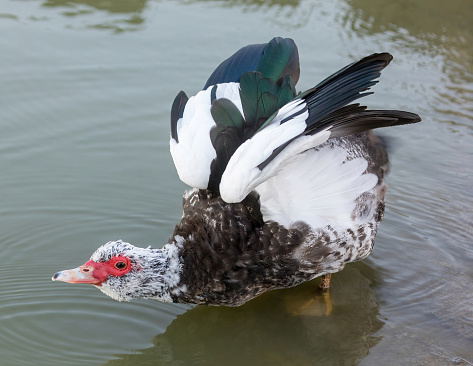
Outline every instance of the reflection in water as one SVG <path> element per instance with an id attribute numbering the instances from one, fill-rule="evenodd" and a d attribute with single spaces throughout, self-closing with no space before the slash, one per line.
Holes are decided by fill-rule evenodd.
<path id="1" fill-rule="evenodd" d="M 193 0 L 196 2 L 211 2 L 223 5 L 224 6 L 244 6 L 259 7 L 266 6 L 264 7 L 279 6 L 283 6 L 288 5 L 294 7 L 299 6 L 302 0 L 242 0 Z"/>
<path id="2" fill-rule="evenodd" d="M 2 253 L 9 263 L 0 269 L 0 365 L 33 365 L 96 364 L 123 352 L 108 365 L 265 364 L 355 364 L 369 352 L 363 365 L 384 365 L 388 359 L 401 364 L 462 364 L 458 356 L 473 361 L 473 249 L 472 152 L 473 140 L 473 31 L 472 2 L 359 0 L 321 1 L 181 0 L 177 5 L 171 1 L 35 0 L 6 2 L 0 22 L 11 37 L 3 37 L 1 44 L 8 51 L 3 76 L 4 125 L 2 129 Z M 176 318 L 175 313 L 155 303 L 115 304 L 88 288 L 70 289 L 54 287 L 49 281 L 50 269 L 33 272 L 27 270 L 52 263 L 66 253 L 70 259 L 90 252 L 79 248 L 86 242 L 110 238 L 110 232 L 147 240 L 167 234 L 174 223 L 167 215 L 181 199 L 172 200 L 177 177 L 167 152 L 167 138 L 160 140 L 156 156 L 156 124 L 163 123 L 163 135 L 168 136 L 167 119 L 171 101 L 156 105 L 156 89 L 165 100 L 167 90 L 152 79 L 163 69 L 170 75 L 165 80 L 176 88 L 188 83 L 181 65 L 208 52 L 217 40 L 209 36 L 210 27 L 219 30 L 221 39 L 231 39 L 239 32 L 249 38 L 248 33 L 285 33 L 310 49 L 303 59 L 316 61 L 322 75 L 332 71 L 331 60 L 346 60 L 347 54 L 369 49 L 391 49 L 397 58 L 388 72 L 405 74 L 393 81 L 393 90 L 374 94 L 383 106 L 408 106 L 425 117 L 416 134 L 401 137 L 402 148 L 394 149 L 386 215 L 372 256 L 367 260 L 376 273 L 366 276 L 367 262 L 355 265 L 334 276 L 331 315 L 323 316 L 328 305 L 312 294 L 317 281 L 293 289 L 270 293 L 237 309 L 197 307 Z M 163 34 L 176 46 L 189 33 L 213 41 L 190 49 L 180 64 L 172 51 L 155 51 L 156 40 Z M 90 28 L 117 31 L 140 30 L 130 37 L 110 37 L 108 32 L 81 31 Z M 174 21 L 185 17 L 183 35 L 170 33 Z M 156 185 L 154 164 L 170 166 Z M 110 176 L 121 177 L 114 191 L 108 186 Z M 381 307 L 380 311 L 366 277 L 372 281 Z M 202 18 L 210 13 L 214 23 L 202 27 Z M 322 52 L 315 46 L 325 39 L 328 46 Z M 132 57 L 130 49 L 143 51 L 144 56 Z M 390 319 L 384 327 L 377 312 Z M 149 340 L 174 319 L 166 331 Z M 135 48 L 129 47 L 139 39 L 144 42 Z M 95 66 L 107 63 L 106 70 Z"/>
<path id="3" fill-rule="evenodd" d="M 262 21 L 266 23 L 276 25 L 282 30 L 287 31 L 302 28 L 308 24 L 315 9 L 323 7 L 323 4 L 317 1 L 291 0 L 204 0 L 191 0 L 186 3 L 209 3 L 225 7 L 235 7 L 244 12 L 260 12 L 263 16 Z M 271 8 L 270 14 L 264 15 L 269 8 Z"/>
<path id="4" fill-rule="evenodd" d="M 458 357 L 472 360 L 473 323 L 472 292 L 472 271 L 471 220 L 473 216 L 471 187 L 473 148 L 473 0 L 452 2 L 437 0 L 401 1 L 373 0 L 343 0 L 349 5 L 341 23 L 347 31 L 367 41 L 394 47 L 413 68 L 404 89 L 409 95 L 409 101 L 420 106 L 417 110 L 425 119 L 418 138 L 425 134 L 422 146 L 417 146 L 415 138 L 403 139 L 410 148 L 412 160 L 416 166 L 412 171 L 397 164 L 390 179 L 404 182 L 410 192 L 406 194 L 406 188 L 399 190 L 394 182 L 389 189 L 386 219 L 377 242 L 381 243 L 383 239 L 401 238 L 401 245 L 378 246 L 373 258 L 377 267 L 391 270 L 382 287 L 387 296 L 377 292 L 382 300 L 387 299 L 381 312 L 399 324 L 409 325 L 409 332 L 423 334 L 458 364 L 469 364 Z M 412 350 L 413 338 L 401 346 L 394 343 L 400 328 L 393 330 L 388 326 L 383 328 L 384 341 L 369 356 L 376 365 L 387 356 L 407 354 Z M 429 363 L 426 356 L 417 356 L 416 361 L 408 364 Z M 415 347 L 416 354 L 423 354 L 422 347 Z M 396 268 L 389 262 L 391 258 L 397 259 Z M 396 152 L 395 158 L 399 158 L 402 153 Z"/>
<path id="5" fill-rule="evenodd" d="M 139 26 L 146 20 L 142 15 L 147 0 L 108 1 L 110 0 L 46 0 L 42 6 L 46 8 L 55 8 L 64 9 L 61 14 L 70 17 L 83 16 L 89 14 L 94 14 L 95 10 L 105 11 L 114 17 L 104 23 L 102 17 L 100 23 L 88 24 L 86 28 L 105 29 L 109 29 L 118 32 L 136 30 L 140 29 Z M 131 16 L 124 18 L 121 17 L 122 14 L 131 14 Z"/>
<path id="6" fill-rule="evenodd" d="M 112 17 L 106 22 L 87 24 L 85 28 L 104 29 L 108 29 L 116 32 L 140 30 L 139 26 L 143 24 L 146 20 L 143 15 L 147 0 L 129 0 L 125 1 L 93 0 L 45 0 L 43 4 L 43 8 L 52 8 L 61 9 L 61 15 L 83 19 L 86 15 L 93 16 L 97 10 L 108 12 Z M 274 8 L 270 18 L 264 19 L 283 28 L 288 29 L 300 28 L 308 23 L 313 9 L 317 6 L 316 2 L 297 0 L 222 0 L 181 0 L 180 2 L 186 4 L 209 4 L 210 6 L 227 7 L 236 7 L 245 12 L 262 12 L 264 15 L 264 9 L 269 8 Z M 119 17 L 121 14 L 133 14 L 129 17 L 124 19 Z M 30 19 L 37 20 L 36 16 L 31 16 Z M 71 25 L 76 27 L 76 24 Z"/>
<path id="7" fill-rule="evenodd" d="M 453 2 L 441 0 L 419 0 L 414 2 L 378 0 L 345 0 L 350 7 L 343 17 L 343 25 L 353 32 L 361 36 L 379 34 L 386 36 L 399 47 L 409 49 L 416 54 L 420 53 L 433 57 L 440 57 L 442 65 L 442 70 L 448 78 L 446 90 L 439 90 L 433 108 L 446 117 L 443 121 L 450 124 L 467 126 L 473 129 L 473 87 L 473 54 L 472 50 L 473 38 L 473 1 L 469 0 Z"/>
<path id="8" fill-rule="evenodd" d="M 177 317 L 163 334 L 154 337 L 152 347 L 141 350 L 133 354 L 119 355 L 120 359 L 110 361 L 106 364 L 111 366 L 144 364 L 163 365 L 186 365 L 191 364 L 220 365 L 262 364 L 283 365 L 307 365 L 316 363 L 317 365 L 354 364 L 368 354 L 370 348 L 379 342 L 380 338 L 372 335 L 382 328 L 383 323 L 377 318 L 379 312 L 374 293 L 370 287 L 370 283 L 353 265 L 333 276 L 333 286 L 330 290 L 331 303 L 316 292 L 317 280 L 288 290 L 270 292 L 239 308 L 211 307 L 199 306 Z"/>
<path id="9" fill-rule="evenodd" d="M 368 34 L 387 32 L 392 32 L 393 37 L 407 39 L 406 32 L 417 39 L 417 43 L 413 44 L 417 51 L 436 52 L 440 50 L 450 54 L 452 48 L 464 48 L 466 44 L 471 44 L 473 33 L 471 26 L 473 22 L 472 1 L 447 2 L 442 0 L 418 0 L 414 2 L 401 1 L 397 2 L 382 0 L 345 0 L 351 8 L 345 16 L 345 23 L 350 24 L 353 31 Z M 465 53 L 463 56 L 471 61 L 473 55 Z M 359 22 L 360 18 L 363 22 Z"/>
<path id="10" fill-rule="evenodd" d="M 63 7 L 72 8 L 77 5 L 84 5 L 95 8 L 99 10 L 105 10 L 111 13 L 125 13 L 142 12 L 146 4 L 146 0 L 131 0 L 121 1 L 99 0 L 46 0 L 43 4 L 43 6 L 52 7 Z"/>

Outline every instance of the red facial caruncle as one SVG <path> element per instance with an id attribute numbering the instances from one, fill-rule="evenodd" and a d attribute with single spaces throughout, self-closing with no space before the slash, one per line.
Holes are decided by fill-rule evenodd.
<path id="1" fill-rule="evenodd" d="M 55 281 L 61 281 L 71 283 L 83 283 L 92 284 L 100 287 L 102 283 L 107 281 L 107 279 L 110 275 L 117 277 L 121 276 L 129 272 L 132 267 L 130 259 L 122 254 L 111 258 L 109 261 L 103 262 L 95 262 L 90 260 L 83 265 L 77 268 L 56 273 L 51 279 Z"/>

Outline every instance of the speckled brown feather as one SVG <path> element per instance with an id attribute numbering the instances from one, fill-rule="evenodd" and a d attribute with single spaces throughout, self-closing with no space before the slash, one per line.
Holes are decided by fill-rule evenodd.
<path id="1" fill-rule="evenodd" d="M 235 204 L 227 204 L 218 196 L 214 196 L 208 191 L 195 191 L 184 202 L 184 218 L 175 228 L 174 235 L 182 236 L 187 240 L 180 253 L 184 264 L 181 276 L 181 285 L 185 284 L 187 289 L 179 298 L 174 298 L 176 302 L 222 305 L 239 305 L 270 289 L 293 286 L 310 278 L 307 274 L 298 274 L 299 263 L 292 257 L 294 250 L 304 242 L 310 231 L 306 224 L 301 224 L 289 230 L 274 222 L 263 223 L 259 207 L 259 198 L 256 193 L 250 194 L 243 202 Z M 324 247 L 320 247 L 320 259 L 325 253 Z"/>

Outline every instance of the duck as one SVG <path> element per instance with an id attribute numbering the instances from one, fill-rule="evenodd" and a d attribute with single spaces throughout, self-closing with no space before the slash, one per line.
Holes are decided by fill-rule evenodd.
<path id="1" fill-rule="evenodd" d="M 276 37 L 267 43 L 247 45 L 225 60 L 213 71 L 201 91 L 190 97 L 180 91 L 171 107 L 170 150 L 179 178 L 191 188 L 183 195 L 183 214 L 167 244 L 159 248 L 142 248 L 121 240 L 111 241 L 99 247 L 86 263 L 74 269 L 56 272 L 53 281 L 92 284 L 114 300 L 125 301 L 140 298 L 150 298 L 172 303 L 224 306 L 239 306 L 268 291 L 287 288 L 321 277 L 320 289 L 324 291 L 330 287 L 331 274 L 341 271 L 349 263 L 365 259 L 373 249 L 378 226 L 384 215 L 386 189 L 385 177 L 390 167 L 384 141 L 373 134 L 372 129 L 412 124 L 422 120 L 417 114 L 398 110 L 370 110 L 354 101 L 369 95 L 381 72 L 393 59 L 388 52 L 375 53 L 349 64 L 305 92 L 297 92 L 295 87 L 300 77 L 299 52 L 293 39 Z"/>

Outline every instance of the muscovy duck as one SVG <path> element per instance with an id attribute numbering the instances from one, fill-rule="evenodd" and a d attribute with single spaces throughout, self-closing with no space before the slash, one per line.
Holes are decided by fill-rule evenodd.
<path id="1" fill-rule="evenodd" d="M 380 73 L 393 59 L 389 53 L 373 54 L 349 65 L 330 76 L 308 91 L 297 94 L 295 88 L 300 75 L 298 50 L 292 39 L 274 38 L 269 43 L 246 46 L 221 63 L 211 75 L 202 91 L 189 99 L 181 90 L 172 105 L 170 149 L 180 180 L 194 188 L 184 194 L 182 218 L 168 244 L 159 249 L 139 248 L 120 240 L 108 242 L 99 248 L 85 264 L 75 269 L 58 272 L 52 278 L 57 281 L 92 284 L 116 300 L 125 301 L 135 298 L 154 298 L 166 302 L 238 306 L 269 290 L 291 287 L 323 275 L 322 288 L 330 285 L 330 274 L 342 270 L 346 264 L 366 258 L 372 250 L 379 222 L 383 219 L 386 188 L 384 180 L 388 165 L 387 154 L 382 143 L 369 129 L 408 124 L 420 121 L 418 114 L 393 110 L 369 110 L 353 101 L 372 93 L 366 91 L 376 83 Z"/>

